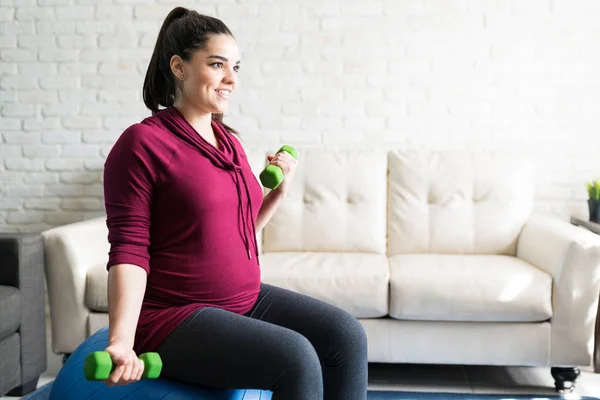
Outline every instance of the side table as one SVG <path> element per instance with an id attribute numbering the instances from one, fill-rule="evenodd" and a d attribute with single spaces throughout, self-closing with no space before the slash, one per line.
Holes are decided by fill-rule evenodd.
<path id="1" fill-rule="evenodd" d="M 594 365 L 594 373 L 600 373 L 600 302 L 599 304 L 596 319 L 594 353 L 593 361 Z M 592 222 L 582 217 L 575 216 L 571 216 L 570 220 L 571 224 L 583 227 L 599 235 L 600 235 L 600 223 Z"/>

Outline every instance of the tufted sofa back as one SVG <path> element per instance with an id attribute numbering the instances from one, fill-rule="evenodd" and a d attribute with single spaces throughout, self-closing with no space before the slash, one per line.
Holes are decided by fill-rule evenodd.
<path id="1" fill-rule="evenodd" d="M 271 220 L 264 231 L 263 251 L 364 252 L 386 254 L 386 217 L 387 159 L 385 151 L 369 150 L 334 150 L 308 149 L 299 151 L 299 165 L 292 189 Z"/>
<path id="2" fill-rule="evenodd" d="M 299 149 L 299 166 L 292 190 L 263 232 L 263 252 L 270 252 L 362 252 L 392 255 L 413 253 L 480 254 L 515 254 L 517 240 L 521 230 L 532 211 L 534 199 L 534 172 L 532 162 L 520 156 L 503 153 L 483 153 L 451 150 L 441 151 L 354 149 L 311 149 Z"/>

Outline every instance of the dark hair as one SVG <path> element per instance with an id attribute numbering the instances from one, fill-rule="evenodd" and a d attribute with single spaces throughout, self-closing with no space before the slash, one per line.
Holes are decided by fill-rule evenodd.
<path id="1" fill-rule="evenodd" d="M 193 10 L 189 10 L 183 7 L 176 7 L 167 15 L 159 32 L 153 53 L 150 60 L 143 85 L 143 100 L 145 104 L 155 115 L 159 110 L 159 106 L 167 107 L 174 104 L 176 89 L 176 82 L 170 67 L 170 61 L 173 55 L 178 55 L 185 61 L 189 61 L 195 51 L 203 48 L 211 35 L 225 34 L 234 36 L 223 22 L 216 18 L 200 14 Z M 238 132 L 222 123 L 223 114 L 212 114 L 212 119 L 220 122 L 229 131 L 237 134 Z"/>

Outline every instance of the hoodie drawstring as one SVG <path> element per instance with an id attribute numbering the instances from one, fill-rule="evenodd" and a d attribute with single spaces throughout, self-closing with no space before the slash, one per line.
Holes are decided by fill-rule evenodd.
<path id="1" fill-rule="evenodd" d="M 256 257 L 258 258 L 259 254 L 258 253 L 258 246 L 256 236 L 256 227 L 254 221 L 253 215 L 254 215 L 252 206 L 252 202 L 250 200 L 250 192 L 245 178 L 242 173 L 242 178 L 246 192 L 246 195 L 248 199 L 247 206 L 248 209 L 249 207 L 249 211 L 248 215 L 250 216 L 250 220 L 252 227 L 252 232 L 253 244 Z"/>
<path id="2" fill-rule="evenodd" d="M 248 237 L 248 229 L 247 224 L 248 220 L 248 216 L 250 216 L 252 227 L 252 249 L 258 259 L 258 248 L 256 240 L 256 228 L 254 222 L 252 205 L 250 199 L 250 195 L 247 183 L 245 178 L 239 167 L 234 167 L 235 177 L 234 181 L 236 185 L 236 189 L 238 194 L 238 220 L 241 214 L 243 234 L 243 240 L 250 260 L 252 258 L 250 246 L 250 241 Z M 242 196 L 240 186 L 240 176 L 243 183 L 248 201 L 248 207 L 250 211 L 247 210 L 245 215 L 242 204 Z"/>

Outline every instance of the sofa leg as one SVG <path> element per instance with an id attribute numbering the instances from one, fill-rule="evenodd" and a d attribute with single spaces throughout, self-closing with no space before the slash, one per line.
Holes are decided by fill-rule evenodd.
<path id="1" fill-rule="evenodd" d="M 24 384 L 13 389 L 9 392 L 8 391 L 7 396 L 14 396 L 21 397 L 26 395 L 36 390 L 38 382 L 39 377 L 36 377 L 36 378 L 28 382 L 24 383 Z"/>
<path id="2" fill-rule="evenodd" d="M 580 374 L 580 369 L 573 367 L 551 367 L 551 373 L 555 381 L 555 389 L 560 393 L 568 393 L 572 392 L 575 388 L 575 383 Z"/>

